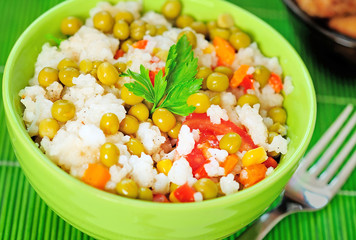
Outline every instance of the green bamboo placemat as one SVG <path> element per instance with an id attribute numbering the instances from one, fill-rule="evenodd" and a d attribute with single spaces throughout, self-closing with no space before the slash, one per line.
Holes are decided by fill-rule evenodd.
<path id="1" fill-rule="evenodd" d="M 348 103 L 356 104 L 356 68 L 348 68 L 334 59 L 329 59 L 320 53 L 315 52 L 313 46 L 309 45 L 308 36 L 303 36 L 304 30 L 303 26 L 293 20 L 280 0 L 229 0 L 258 16 L 275 28 L 293 45 L 304 61 L 310 72 L 313 79 L 317 95 L 318 107 L 316 128 L 311 142 L 312 146 Z M 5 125 L 3 104 L 0 103 L 0 142 L 1 146 L 0 159 L 0 239 L 93 239 L 76 229 L 57 216 L 38 196 L 27 181 L 19 165 L 13 152 Z M 283 239 L 287 240 L 312 239 L 356 239 L 356 171 L 354 171 L 350 178 L 328 206 L 321 211 L 310 213 L 299 213 L 289 216 L 280 223 L 267 235 L 266 239 Z M 0 39 L 0 79 L 9 53 L 16 40 L 31 22 L 48 9 L 63 1 L 61 0 L 14 0 L 10 1 L 0 0 L 0 28 L 2 35 Z M 235 239 L 237 235 L 234 235 L 226 239 Z"/>

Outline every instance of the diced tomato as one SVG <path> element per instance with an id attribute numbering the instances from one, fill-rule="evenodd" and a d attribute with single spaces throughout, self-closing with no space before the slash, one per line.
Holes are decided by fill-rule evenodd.
<path id="1" fill-rule="evenodd" d="M 207 161 L 197 169 L 194 171 L 193 172 L 193 176 L 198 179 L 203 178 L 209 178 L 209 177 L 204 167 L 204 164 L 209 162 Z"/>
<path id="2" fill-rule="evenodd" d="M 271 167 L 276 168 L 278 165 L 277 161 L 273 158 L 272 157 L 268 157 L 268 159 L 262 163 L 268 168 Z"/>
<path id="3" fill-rule="evenodd" d="M 186 117 L 186 120 L 182 123 L 193 129 L 199 129 L 200 133 L 200 138 L 191 153 L 186 156 L 186 158 L 189 163 L 191 167 L 193 172 L 193 176 L 199 179 L 202 178 L 209 177 L 205 170 L 204 165 L 209 162 L 209 157 L 207 153 L 207 149 L 212 148 L 219 148 L 219 142 L 216 136 L 221 135 L 232 132 L 238 133 L 241 137 L 242 141 L 240 149 L 242 151 L 247 151 L 257 147 L 253 142 L 251 138 L 244 129 L 240 128 L 230 121 L 226 121 L 222 120 L 221 124 L 214 124 L 210 122 L 210 118 L 205 113 L 201 114 L 193 113 Z"/>
<path id="4" fill-rule="evenodd" d="M 148 40 L 141 40 L 139 41 L 138 41 L 132 44 L 133 47 L 136 48 L 141 49 L 145 49 L 148 42 Z"/>
<path id="5" fill-rule="evenodd" d="M 203 143 L 205 142 L 209 144 L 209 148 L 218 148 L 219 146 L 219 142 L 216 136 L 215 135 L 211 135 L 211 133 L 203 131 L 202 130 L 200 135 L 199 142 L 199 143 Z"/>
<path id="6" fill-rule="evenodd" d="M 195 147 L 190 154 L 187 155 L 186 158 L 190 165 L 193 171 L 193 175 L 195 175 L 196 170 L 206 163 L 206 160 L 202 152 L 202 150 L 196 147 Z"/>
<path id="7" fill-rule="evenodd" d="M 240 173 L 238 180 L 244 187 L 245 188 L 249 187 L 264 179 L 267 169 L 265 165 L 263 164 L 253 164 L 255 165 L 248 166 L 243 168 Z"/>
<path id="8" fill-rule="evenodd" d="M 155 71 L 149 71 L 149 77 L 152 84 L 153 87 L 154 85 L 154 80 L 156 73 Z"/>
<path id="9" fill-rule="evenodd" d="M 193 129 L 199 129 L 203 133 L 207 135 L 213 135 L 215 136 L 220 135 L 224 135 L 231 132 L 234 132 L 240 135 L 242 140 L 240 151 L 247 151 L 257 147 L 253 142 L 251 138 L 245 130 L 239 127 L 230 121 L 226 121 L 222 120 L 220 124 L 213 124 L 210 120 L 206 113 L 193 113 L 186 117 L 186 120 L 182 123 Z"/>
<path id="10" fill-rule="evenodd" d="M 244 92 L 246 93 L 248 89 L 254 89 L 254 84 L 253 75 L 249 74 L 251 75 L 246 75 L 243 79 L 243 80 L 240 85 L 240 86 L 244 87 Z"/>
<path id="11" fill-rule="evenodd" d="M 188 185 L 188 183 L 185 183 L 177 188 L 174 192 L 175 197 L 180 201 L 178 202 L 194 202 L 194 194 L 195 192 L 193 188 Z"/>
<path id="12" fill-rule="evenodd" d="M 149 75 L 152 85 L 153 87 L 154 85 L 154 80 L 157 73 L 161 70 L 162 70 L 163 74 L 164 77 L 165 73 L 165 69 L 164 67 L 159 69 L 158 69 L 154 71 L 149 71 Z"/>
<path id="13" fill-rule="evenodd" d="M 125 52 L 121 49 L 118 49 L 115 54 L 114 57 L 115 61 L 116 60 L 124 55 Z"/>
<path id="14" fill-rule="evenodd" d="M 283 86 L 281 78 L 279 77 L 280 76 L 274 73 L 271 73 L 269 80 L 269 85 L 274 89 L 276 93 L 279 93 L 283 88 Z"/>
<path id="15" fill-rule="evenodd" d="M 153 201 L 156 202 L 161 202 L 166 203 L 164 202 L 169 202 L 169 201 L 165 195 L 163 194 L 155 194 L 153 197 Z"/>

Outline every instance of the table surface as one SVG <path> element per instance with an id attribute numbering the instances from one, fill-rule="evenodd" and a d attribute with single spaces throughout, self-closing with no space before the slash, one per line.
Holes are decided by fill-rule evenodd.
<path id="1" fill-rule="evenodd" d="M 324 51 L 317 52 L 315 48 L 310 42 L 305 28 L 298 22 L 293 20 L 281 0 L 229 0 L 235 4 L 246 9 L 261 18 L 273 27 L 287 39 L 301 56 L 310 72 L 315 86 L 318 107 L 315 131 L 311 142 L 311 146 L 320 138 L 323 133 L 348 103 L 356 104 L 356 67 L 347 67 L 333 58 L 324 55 Z M 73 227 L 58 216 L 42 201 L 27 181 L 15 157 L 5 125 L 4 108 L 1 100 L 0 107 L 0 141 L 1 145 L 0 158 L 0 239 L 92 239 L 92 238 Z M 289 216 L 280 223 L 267 235 L 266 239 L 356 239 L 356 171 L 354 171 L 346 183 L 327 207 L 317 212 L 297 213 Z M 15 41 L 31 22 L 48 9 L 64 0 L 14 0 L 10 1 L 0 0 L 0 26 L 2 35 L 0 39 L 0 78 L 1 80 L 6 60 Z M 238 234 L 235 234 L 226 239 L 235 239 Z"/>

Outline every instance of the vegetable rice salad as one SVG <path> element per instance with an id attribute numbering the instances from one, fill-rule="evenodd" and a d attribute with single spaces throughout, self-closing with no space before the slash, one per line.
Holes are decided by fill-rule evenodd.
<path id="1" fill-rule="evenodd" d="M 236 25 L 232 16 L 223 12 L 217 18 L 204 22 L 182 13 L 184 7 L 179 0 L 166 0 L 159 13 L 153 11 L 143 12 L 141 2 L 120 2 L 115 5 L 101 1 L 89 13 L 90 17 L 84 20 L 74 16 L 65 17 L 58 28 L 63 38 L 50 37 L 57 45 L 44 44 L 35 64 L 34 76 L 29 81 L 29 85 L 19 92 L 24 108 L 23 119 L 31 137 L 48 158 L 71 175 L 96 188 L 126 197 L 159 202 L 193 202 L 211 199 L 235 193 L 251 186 L 271 175 L 278 164 L 281 155 L 286 153 L 288 144 L 286 120 L 287 114 L 283 106 L 284 96 L 294 90 L 290 77 L 284 75 L 276 57 L 265 57 L 251 37 Z"/>

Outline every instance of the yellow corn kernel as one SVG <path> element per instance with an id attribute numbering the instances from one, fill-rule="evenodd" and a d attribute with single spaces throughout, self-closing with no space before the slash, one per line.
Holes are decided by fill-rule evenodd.
<path id="1" fill-rule="evenodd" d="M 170 185 L 170 194 L 172 192 L 180 186 L 172 182 Z"/>
<path id="2" fill-rule="evenodd" d="M 247 167 L 255 164 L 259 164 L 263 162 L 267 159 L 267 156 L 266 152 L 263 147 L 257 147 L 259 148 L 252 149 L 246 152 L 243 157 L 242 160 L 242 164 Z"/>
<path id="3" fill-rule="evenodd" d="M 157 169 L 159 173 L 165 173 L 163 174 L 168 175 L 168 173 L 170 170 L 173 164 L 171 160 L 169 159 L 165 159 L 160 161 L 157 163 Z"/>
<path id="4" fill-rule="evenodd" d="M 207 46 L 204 50 L 203 48 L 203 53 L 205 54 L 209 54 L 213 52 L 214 50 L 214 46 L 211 44 L 209 44 L 208 47 Z"/>
<path id="5" fill-rule="evenodd" d="M 169 196 L 169 200 L 173 203 L 179 203 L 179 201 L 174 194 L 174 190 L 173 192 L 171 192 Z"/>

